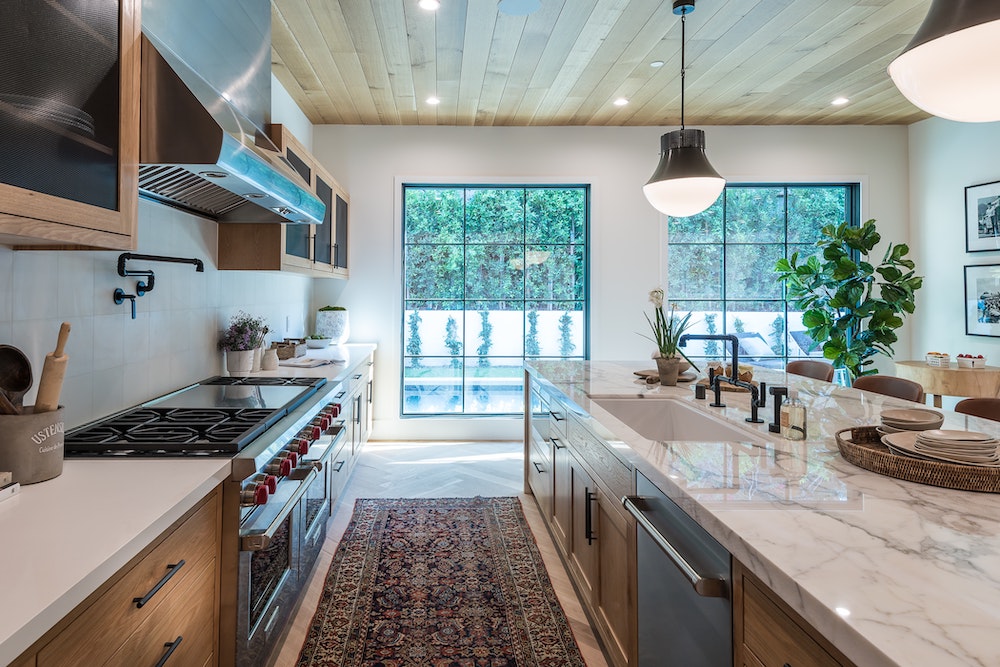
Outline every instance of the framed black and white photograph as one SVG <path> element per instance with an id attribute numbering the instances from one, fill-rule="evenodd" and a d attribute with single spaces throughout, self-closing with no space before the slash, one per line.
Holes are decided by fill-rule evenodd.
<path id="1" fill-rule="evenodd" d="M 1000 264 L 965 266 L 965 288 L 966 334 L 973 335 L 1000 337 Z"/>
<path id="2" fill-rule="evenodd" d="M 965 187 L 965 202 L 967 226 L 966 231 L 966 252 L 972 252 L 1000 250 L 1000 181 Z"/>

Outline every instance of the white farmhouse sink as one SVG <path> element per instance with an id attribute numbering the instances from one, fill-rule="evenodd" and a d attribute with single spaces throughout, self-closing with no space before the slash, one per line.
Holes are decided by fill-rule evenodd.
<path id="1" fill-rule="evenodd" d="M 632 398 L 592 398 L 592 402 L 645 438 L 656 441 L 745 442 L 763 443 L 767 440 L 760 435 L 733 425 L 721 418 L 702 412 L 680 400 Z"/>

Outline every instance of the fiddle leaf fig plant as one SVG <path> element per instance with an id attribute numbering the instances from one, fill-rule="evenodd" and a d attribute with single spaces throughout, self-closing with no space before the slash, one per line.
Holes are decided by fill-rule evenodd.
<path id="1" fill-rule="evenodd" d="M 777 279 L 785 284 L 789 301 L 803 313 L 803 323 L 810 338 L 822 345 L 823 354 L 835 367 L 847 369 L 852 379 L 878 372 L 869 367 L 878 353 L 891 355 L 898 339 L 895 330 L 902 326 L 905 316 L 914 312 L 916 291 L 922 286 L 922 277 L 915 275 L 915 263 L 906 257 L 909 251 L 907 244 L 890 244 L 877 267 L 868 261 L 868 255 L 881 239 L 875 227 L 875 220 L 868 220 L 858 228 L 845 224 L 824 226 L 821 231 L 822 238 L 815 243 L 820 252 L 799 263 L 799 252 L 775 264 Z"/>

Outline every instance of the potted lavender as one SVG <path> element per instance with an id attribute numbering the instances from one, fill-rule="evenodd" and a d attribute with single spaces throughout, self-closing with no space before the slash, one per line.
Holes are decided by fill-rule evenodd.
<path id="1" fill-rule="evenodd" d="M 219 342 L 219 348 L 226 352 L 226 360 L 227 370 L 232 376 L 247 375 L 254 370 L 260 370 L 260 356 L 268 329 L 262 317 L 252 316 L 243 311 L 239 311 L 231 318 L 229 327 L 223 332 Z"/>

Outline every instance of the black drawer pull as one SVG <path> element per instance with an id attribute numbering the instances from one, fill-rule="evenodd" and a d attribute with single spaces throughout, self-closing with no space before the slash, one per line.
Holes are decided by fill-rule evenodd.
<path id="1" fill-rule="evenodd" d="M 557 449 L 561 449 L 565 448 L 565 444 L 559 444 L 561 443 L 561 439 L 553 437 L 550 438 L 550 439 L 555 447 Z"/>
<path id="2" fill-rule="evenodd" d="M 346 460 L 342 460 L 337 462 L 336 463 L 331 470 L 335 473 L 339 473 L 342 469 L 346 462 Z"/>
<path id="3" fill-rule="evenodd" d="M 597 538 L 593 529 L 593 518 L 592 503 L 596 500 L 597 494 L 589 491 L 589 488 L 585 488 L 585 535 L 588 545 L 591 545 Z"/>
<path id="4" fill-rule="evenodd" d="M 178 563 L 167 565 L 168 571 L 160 580 L 145 596 L 133 598 L 136 608 L 141 608 L 149 602 L 153 597 L 180 569 L 185 564 L 185 560 L 181 559 Z"/>
<path id="5" fill-rule="evenodd" d="M 178 636 L 173 642 L 164 643 L 164 648 L 168 649 L 166 652 L 156 664 L 155 667 L 163 667 L 174 652 L 182 642 L 182 636 Z"/>
<path id="6" fill-rule="evenodd" d="M 544 473 L 545 471 L 539 463 L 533 461 L 532 463 L 538 473 Z"/>

